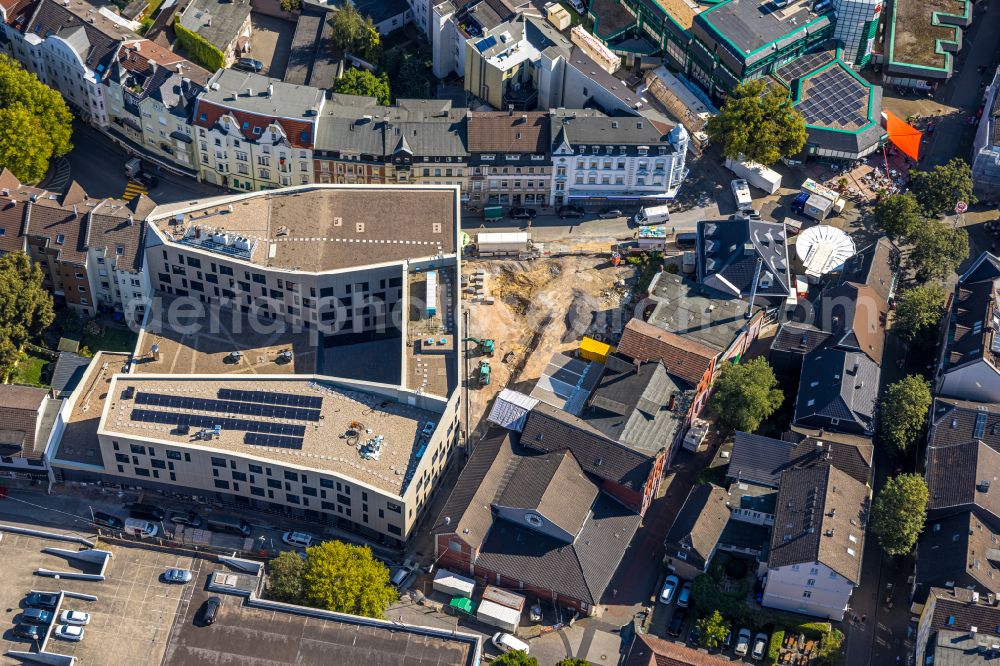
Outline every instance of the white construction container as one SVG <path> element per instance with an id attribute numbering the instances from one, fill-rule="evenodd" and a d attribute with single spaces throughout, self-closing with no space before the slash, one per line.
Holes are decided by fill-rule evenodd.
<path id="1" fill-rule="evenodd" d="M 725 163 L 726 167 L 752 185 L 770 194 L 774 193 L 780 188 L 782 178 L 780 174 L 775 171 L 757 163 L 737 161 L 727 158 Z"/>
<path id="2" fill-rule="evenodd" d="M 445 569 L 439 569 L 435 574 L 433 585 L 433 589 L 453 597 L 459 596 L 471 599 L 475 586 L 474 580 L 459 575 Z"/>

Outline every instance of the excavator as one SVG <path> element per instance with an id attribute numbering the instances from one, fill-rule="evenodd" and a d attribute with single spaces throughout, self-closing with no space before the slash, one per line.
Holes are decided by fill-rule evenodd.
<path id="1" fill-rule="evenodd" d="M 463 342 L 472 342 L 476 344 L 480 352 L 491 357 L 494 353 L 495 349 L 495 341 L 492 339 L 482 339 L 474 337 L 468 337 L 463 339 Z"/>

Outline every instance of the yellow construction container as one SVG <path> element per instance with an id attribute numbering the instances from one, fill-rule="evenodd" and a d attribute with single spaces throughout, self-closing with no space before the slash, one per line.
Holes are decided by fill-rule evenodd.
<path id="1" fill-rule="evenodd" d="M 609 354 L 613 352 L 613 348 L 609 345 L 598 341 L 588 337 L 583 337 L 580 344 L 578 352 L 578 356 L 583 359 L 601 363 L 605 363 Z"/>

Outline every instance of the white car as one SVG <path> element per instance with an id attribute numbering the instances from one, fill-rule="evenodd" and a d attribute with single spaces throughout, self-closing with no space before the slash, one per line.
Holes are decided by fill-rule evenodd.
<path id="1" fill-rule="evenodd" d="M 88 624 L 90 620 L 89 614 L 84 612 L 72 610 L 66 610 L 61 613 L 59 617 L 59 622 L 69 625 L 84 626 Z"/>
<path id="2" fill-rule="evenodd" d="M 672 601 L 679 584 L 679 578 L 675 575 L 670 575 L 666 578 L 659 597 L 660 602 L 669 605 Z"/>
<path id="3" fill-rule="evenodd" d="M 751 655 L 754 660 L 762 660 L 767 649 L 768 641 L 769 639 L 767 635 L 763 633 L 758 633 L 755 638 L 754 645 Z"/>
<path id="4" fill-rule="evenodd" d="M 751 631 L 747 628 L 743 628 L 739 631 L 734 654 L 741 657 L 746 656 L 749 650 L 749 646 L 751 638 Z"/>
<path id="5" fill-rule="evenodd" d="M 285 532 L 282 537 L 282 541 L 286 544 L 298 548 L 307 548 L 311 546 L 314 538 L 308 534 L 300 532 Z"/>
<path id="6" fill-rule="evenodd" d="M 59 625 L 55 630 L 54 634 L 57 637 L 64 640 L 76 642 L 81 641 L 84 635 L 84 631 L 83 627 L 70 625 Z"/>

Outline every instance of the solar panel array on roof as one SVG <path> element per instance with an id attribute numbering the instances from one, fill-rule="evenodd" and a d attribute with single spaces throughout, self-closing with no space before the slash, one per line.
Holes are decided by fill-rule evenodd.
<path id="1" fill-rule="evenodd" d="M 490 48 L 496 45 L 497 41 L 495 37 L 491 35 L 483 39 L 476 43 L 476 47 L 479 52 L 483 53 Z"/>
<path id="2" fill-rule="evenodd" d="M 831 51 L 822 51 L 803 55 L 780 67 L 777 72 L 778 76 L 788 84 L 808 73 L 833 60 L 836 55 Z"/>
<path id="3" fill-rule="evenodd" d="M 302 407 L 312 409 L 319 409 L 322 405 L 323 397 L 304 396 L 293 394 L 271 392 L 228 389 L 219 389 L 218 398 L 222 400 L 236 400 L 245 402 Z"/>
<path id="4" fill-rule="evenodd" d="M 158 411 L 142 409 L 133 409 L 130 417 L 132 421 L 175 425 L 209 429 L 219 426 L 224 430 L 266 433 L 301 437 L 305 435 L 306 426 L 286 424 L 269 421 L 256 421 L 245 419 L 200 415 L 182 414 L 170 411 Z"/>
<path id="5" fill-rule="evenodd" d="M 142 392 L 137 392 L 134 403 L 138 404 L 178 409 L 246 415 L 309 421 L 320 421 L 320 413 L 318 409 L 241 402 L 233 400 L 216 400 L 175 395 L 167 395 Z"/>
<path id="6" fill-rule="evenodd" d="M 244 443 L 252 445 L 268 446 L 278 448 L 298 449 L 302 447 L 304 441 L 302 437 L 291 437 L 251 432 L 244 434 Z"/>
<path id="7" fill-rule="evenodd" d="M 868 88 L 837 65 L 802 82 L 803 90 L 803 98 L 795 107 L 803 116 L 808 124 L 832 127 L 859 127 L 867 123 L 867 104 Z"/>

